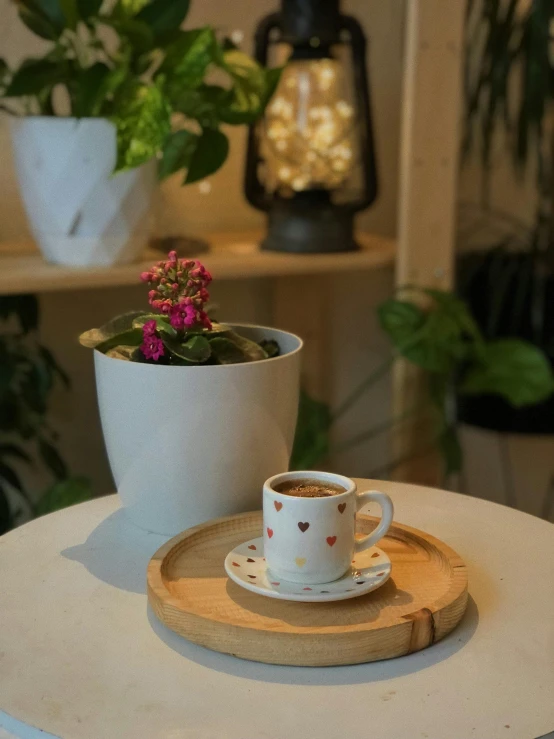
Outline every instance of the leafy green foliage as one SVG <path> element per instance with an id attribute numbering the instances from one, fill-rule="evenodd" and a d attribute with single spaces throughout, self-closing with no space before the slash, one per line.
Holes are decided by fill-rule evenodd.
<path id="1" fill-rule="evenodd" d="M 167 138 L 163 148 L 163 154 L 159 164 L 158 172 L 161 180 L 182 169 L 188 169 L 193 155 L 197 146 L 199 137 L 190 131 L 184 129 L 170 134 Z"/>
<path id="2" fill-rule="evenodd" d="M 539 191 L 547 198 L 551 187 L 551 176 L 545 158 L 551 156 L 548 138 L 552 134 L 547 124 L 554 94 L 554 66 L 551 51 L 551 28 L 554 17 L 554 5 L 551 0 L 535 0 L 525 4 L 521 0 L 491 1 L 470 4 L 468 13 L 465 81 L 466 105 L 466 125 L 464 148 L 467 153 L 478 143 L 482 164 L 486 171 L 490 170 L 492 162 L 493 142 L 498 131 L 504 128 L 518 171 L 522 172 L 532 155 L 536 165 Z"/>
<path id="3" fill-rule="evenodd" d="M 35 512 L 37 516 L 40 516 L 89 500 L 91 496 L 90 491 L 90 485 L 88 479 L 81 477 L 74 477 L 59 481 L 50 487 L 41 498 L 36 506 Z"/>
<path id="4" fill-rule="evenodd" d="M 168 32 L 178 29 L 182 22 L 184 21 L 189 9 L 190 4 L 190 0 L 152 0 L 144 5 L 137 15 L 137 18 L 147 24 L 152 30 L 155 36 L 159 37 Z"/>
<path id="5" fill-rule="evenodd" d="M 331 414 L 328 405 L 310 397 L 303 389 L 300 395 L 298 417 L 292 454 L 290 464 L 290 469 L 312 469 L 327 456 L 329 449 L 329 434 L 332 422 Z"/>
<path id="6" fill-rule="evenodd" d="M 550 363 L 541 350 L 529 343 L 516 339 L 502 339 L 489 342 L 476 356 L 475 362 L 466 369 L 460 386 L 461 392 L 472 395 L 493 394 L 501 396 L 515 407 L 533 405 L 545 400 L 554 392 L 554 379 Z"/>
<path id="7" fill-rule="evenodd" d="M 60 485 L 70 480 L 68 468 L 56 447 L 56 435 L 47 420 L 50 394 L 58 382 L 69 387 L 69 379 L 48 348 L 40 344 L 37 337 L 38 319 L 38 307 L 36 298 L 27 294 L 0 298 L 0 320 L 2 324 L 0 335 L 0 534 L 17 524 L 18 510 L 12 501 L 19 499 L 30 513 L 36 513 L 36 503 L 27 493 L 20 471 L 22 467 L 42 465 Z M 82 494 L 86 481 L 81 480 L 80 485 Z M 68 489 L 65 500 L 70 499 L 72 491 Z"/>
<path id="8" fill-rule="evenodd" d="M 185 340 L 172 338 L 164 335 L 163 339 L 164 347 L 170 352 L 172 363 L 177 364 L 195 365 L 206 363 L 210 357 L 211 353 L 210 343 L 206 337 L 201 335 L 195 335 L 191 337 L 185 337 Z"/>
<path id="9" fill-rule="evenodd" d="M 114 336 L 122 333 L 135 327 L 134 322 L 148 315 L 145 311 L 130 311 L 113 318 L 102 327 L 89 330 L 80 335 L 79 342 L 84 346 L 88 348 L 95 348 L 99 345 L 109 340 Z"/>
<path id="10" fill-rule="evenodd" d="M 170 132 L 171 128 L 171 109 L 161 90 L 158 86 L 152 86 L 136 82 L 132 87 L 127 88 L 120 101 L 115 119 L 117 123 L 117 150 L 118 154 L 116 170 L 122 170 L 136 167 L 156 156 Z"/>
<path id="11" fill-rule="evenodd" d="M 229 148 L 229 143 L 227 138 L 224 133 L 216 129 L 205 129 L 198 140 L 192 154 L 185 179 L 185 184 L 190 184 L 206 177 L 212 174 L 219 169 L 227 157 Z"/>
<path id="12" fill-rule="evenodd" d="M 116 124 L 118 152 L 116 171 L 137 167 L 154 158 L 160 158 L 159 174 L 162 178 L 184 169 L 183 183 L 192 183 L 210 175 L 222 165 L 228 154 L 229 142 L 220 128 L 223 123 L 234 125 L 252 123 L 261 115 L 277 83 L 280 70 L 265 70 L 247 55 L 217 38 L 212 27 L 182 30 L 181 26 L 188 13 L 190 0 L 116 0 L 110 3 L 99 0 L 18 0 L 19 17 L 32 32 L 50 42 L 50 48 L 42 58 L 26 60 L 12 71 L 0 59 L 0 98 L 9 98 L 10 104 L 1 107 L 11 113 L 13 104 L 26 113 L 45 115 L 67 114 L 57 108 L 60 97 L 52 93 L 59 85 L 66 89 L 72 117 L 106 117 Z M 118 37 L 117 43 L 104 44 L 103 26 L 109 26 Z M 207 84 L 205 78 L 215 76 L 219 84 Z"/>
<path id="13" fill-rule="evenodd" d="M 262 340 L 260 343 L 261 348 L 264 350 L 268 358 L 276 357 L 280 355 L 280 348 L 278 343 L 274 340 Z"/>
<path id="14" fill-rule="evenodd" d="M 194 30 L 180 31 L 177 37 L 167 46 L 165 58 L 160 70 L 162 74 L 168 75 L 168 85 L 170 89 L 180 88 L 194 89 L 203 81 L 207 68 L 213 62 L 217 44 L 214 32 L 209 26 Z"/>
<path id="15" fill-rule="evenodd" d="M 490 394 L 498 396 L 516 407 L 535 405 L 549 398 L 554 392 L 554 374 L 547 356 L 535 346 L 519 339 L 485 340 L 464 302 L 452 294 L 444 291 L 410 289 L 417 301 L 392 298 L 378 307 L 378 316 L 382 327 L 390 339 L 396 359 L 401 357 L 426 371 L 428 383 L 427 405 L 413 409 L 408 415 L 415 416 L 430 411 L 435 424 L 434 442 L 442 457 L 445 475 L 460 471 L 463 460 L 452 405 L 453 394 L 481 395 Z M 329 434 L 331 427 L 331 416 L 327 407 L 311 399 L 304 393 L 301 398 L 299 419 L 292 464 L 295 469 L 308 469 L 325 457 L 329 449 Z M 386 362 L 364 381 L 335 415 L 335 419 L 347 412 L 366 391 L 382 378 L 382 368 L 389 369 L 391 362 Z M 357 444 L 374 437 L 406 419 L 402 417 L 360 433 L 351 442 Z"/>

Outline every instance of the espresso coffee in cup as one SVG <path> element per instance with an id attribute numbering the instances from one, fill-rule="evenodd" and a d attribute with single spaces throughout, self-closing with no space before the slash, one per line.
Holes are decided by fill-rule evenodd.
<path id="1" fill-rule="evenodd" d="M 273 488 L 276 492 L 294 497 L 311 498 L 329 497 L 335 495 L 339 495 L 346 492 L 346 488 L 334 483 L 320 480 L 307 478 L 308 479 L 296 479 L 286 480 L 280 483 L 276 484 Z"/>

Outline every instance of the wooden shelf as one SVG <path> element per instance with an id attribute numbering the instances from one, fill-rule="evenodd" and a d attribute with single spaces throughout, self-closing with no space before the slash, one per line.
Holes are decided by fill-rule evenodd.
<path id="1" fill-rule="evenodd" d="M 358 240 L 362 247 L 359 251 L 341 254 L 296 255 L 261 251 L 258 246 L 262 233 L 240 233 L 211 234 L 206 237 L 210 245 L 210 251 L 199 256 L 217 280 L 230 280 L 248 278 L 277 277 L 368 270 L 391 264 L 394 260 L 395 244 L 393 240 L 369 234 L 358 234 Z M 109 267 L 77 268 L 49 264 L 45 262 L 34 245 L 30 243 L 0 243 L 0 295 L 23 293 L 37 293 L 78 289 L 88 289 L 139 284 L 139 274 L 162 256 L 159 251 L 146 250 L 142 261 L 133 264 Z"/>

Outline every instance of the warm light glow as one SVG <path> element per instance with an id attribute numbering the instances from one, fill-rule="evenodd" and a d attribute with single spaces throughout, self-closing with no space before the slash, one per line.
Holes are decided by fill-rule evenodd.
<path id="1" fill-rule="evenodd" d="M 331 58 L 307 61 L 293 61 L 288 63 L 284 70 L 277 90 L 266 112 L 265 119 L 265 157 L 276 189 L 299 191 L 317 188 L 336 189 L 350 176 L 354 163 L 354 156 L 352 142 L 352 129 L 354 114 L 352 106 L 344 97 L 344 83 L 339 62 Z"/>

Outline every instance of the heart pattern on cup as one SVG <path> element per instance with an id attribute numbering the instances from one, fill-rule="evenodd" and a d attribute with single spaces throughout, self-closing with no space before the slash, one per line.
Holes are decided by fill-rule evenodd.
<path id="1" fill-rule="evenodd" d="M 255 560 L 251 558 L 247 558 L 246 562 L 247 561 L 249 563 L 254 563 L 255 561 Z"/>
<path id="2" fill-rule="evenodd" d="M 341 503 L 337 505 L 339 512 L 342 514 L 346 508 L 346 503 Z"/>
<path id="3" fill-rule="evenodd" d="M 278 512 L 282 509 L 283 505 L 283 503 L 282 502 L 274 501 L 274 506 L 277 512 Z"/>
<path id="4" fill-rule="evenodd" d="M 268 527 L 267 530 L 268 537 L 271 539 L 274 533 L 272 529 Z"/>
<path id="5" fill-rule="evenodd" d="M 336 543 L 337 537 L 335 536 L 329 536 L 331 537 L 327 537 L 326 540 L 329 546 L 331 547 Z"/>
<path id="6" fill-rule="evenodd" d="M 310 525 L 309 522 L 298 522 L 298 526 L 301 532 L 303 533 L 308 529 Z"/>
<path id="7" fill-rule="evenodd" d="M 252 550 L 256 550 L 256 546 L 254 545 L 250 545 L 249 544 L 248 549 Z"/>
<path id="8" fill-rule="evenodd" d="M 295 563 L 296 563 L 298 567 L 302 568 L 306 563 L 306 558 L 297 557 L 296 559 L 295 557 Z"/>

